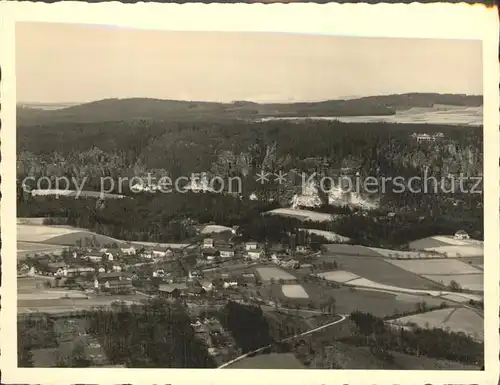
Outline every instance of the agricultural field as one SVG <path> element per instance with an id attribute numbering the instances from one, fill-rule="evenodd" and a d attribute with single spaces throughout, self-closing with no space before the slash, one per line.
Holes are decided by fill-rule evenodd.
<path id="1" fill-rule="evenodd" d="M 448 274 L 446 275 L 459 274 L 479 274 L 483 272 L 459 260 L 453 259 L 433 259 L 431 260 L 417 260 L 413 261 L 403 260 L 390 260 L 388 262 L 398 267 L 414 274 L 421 275 Z"/>
<path id="2" fill-rule="evenodd" d="M 458 260 L 462 262 L 466 263 L 478 269 L 483 270 L 484 268 L 484 256 L 479 256 L 481 257 L 467 257 L 459 258 Z"/>
<path id="3" fill-rule="evenodd" d="M 268 354 L 261 354 L 253 357 L 249 357 L 235 363 L 227 367 L 229 369 L 303 369 L 304 367 L 299 360 L 295 357 L 293 353 L 272 353 Z"/>
<path id="4" fill-rule="evenodd" d="M 350 241 L 350 239 L 330 231 L 314 229 L 301 228 L 303 229 L 298 229 L 304 231 L 307 233 L 312 234 L 319 236 L 320 236 L 331 242 L 334 242 L 345 243 Z"/>
<path id="5" fill-rule="evenodd" d="M 472 310 L 463 308 L 457 308 L 453 309 L 441 309 L 419 314 L 403 317 L 390 322 L 396 325 L 402 325 L 414 324 L 422 328 L 439 328 L 456 332 L 462 332 L 480 341 L 484 341 L 484 319 Z"/>
<path id="6" fill-rule="evenodd" d="M 306 306 L 313 305 L 312 311 L 319 312 L 321 304 L 326 302 L 333 297 L 336 303 L 336 313 L 341 314 L 349 314 L 353 311 L 358 310 L 371 313 L 379 317 L 387 317 L 416 310 L 418 303 L 425 302 L 428 307 L 436 307 L 447 301 L 442 299 L 429 296 L 381 292 L 377 291 L 360 290 L 352 288 L 344 287 L 337 289 L 325 287 L 316 283 L 305 283 L 302 286 L 307 293 L 309 298 L 288 298 L 284 294 L 280 284 L 274 284 L 259 288 L 260 296 L 265 299 L 277 299 L 292 305 Z"/>
<path id="7" fill-rule="evenodd" d="M 308 210 L 297 209 L 287 208 L 280 208 L 271 210 L 263 214 L 266 215 L 278 215 L 288 217 L 293 217 L 303 221 L 328 222 L 334 219 L 334 216 L 330 214 L 317 212 Z"/>
<path id="8" fill-rule="evenodd" d="M 282 269 L 275 267 L 257 267 L 256 270 L 262 280 L 267 282 L 271 280 L 272 279 L 277 280 L 281 279 L 286 280 L 296 280 L 295 276 L 294 276 Z"/>
<path id="9" fill-rule="evenodd" d="M 334 270 L 335 271 L 323 272 L 316 275 L 327 280 L 342 283 L 348 282 L 355 279 L 360 278 L 359 276 L 348 271 Z"/>
<path id="10" fill-rule="evenodd" d="M 450 258 L 471 257 L 480 257 L 484 255 L 484 245 L 482 241 L 470 239 L 466 240 L 456 239 L 452 236 L 435 236 L 414 241 L 409 244 L 410 249 L 428 251 L 443 254 Z"/>
<path id="11" fill-rule="evenodd" d="M 18 242 L 17 245 L 17 259 L 20 260 L 27 258 L 28 256 L 32 256 L 36 254 L 50 253 L 57 254 L 61 254 L 65 248 L 65 247 L 58 245 L 54 245 L 42 243 Z"/>
<path id="12" fill-rule="evenodd" d="M 451 258 L 470 257 L 479 257 L 484 255 L 484 250 L 482 246 L 472 245 L 465 246 L 443 246 L 425 249 L 428 251 L 431 251 L 439 253 Z"/>
<path id="13" fill-rule="evenodd" d="M 326 250 L 325 254 L 329 256 L 343 255 L 347 255 L 363 257 L 380 257 L 381 255 L 377 252 L 367 247 L 358 245 L 329 244 L 331 245 L 325 245 Z"/>
<path id="14" fill-rule="evenodd" d="M 443 246 L 476 246 L 483 247 L 483 241 L 476 240 L 472 239 L 456 239 L 452 236 L 445 236 L 441 235 L 439 236 L 434 236 L 421 239 L 411 242 L 409 245 L 411 249 L 421 250 Z"/>
<path id="15" fill-rule="evenodd" d="M 473 274 L 451 275 L 422 275 L 426 278 L 435 282 L 441 283 L 447 286 L 453 281 L 457 283 L 462 289 L 474 291 L 484 291 L 483 273 L 479 274 Z"/>
<path id="16" fill-rule="evenodd" d="M 232 228 L 226 226 L 216 225 L 208 225 L 204 227 L 203 228 L 200 232 L 202 233 L 200 234 L 207 234 L 218 233 L 228 231 L 232 231 Z"/>
<path id="17" fill-rule="evenodd" d="M 423 289 L 413 289 L 391 285 L 387 285 L 364 278 L 357 278 L 346 283 L 346 285 L 351 286 L 357 287 L 377 290 L 384 291 L 406 293 L 410 294 L 429 295 L 436 296 L 440 295 L 440 291 L 435 291 Z"/>
<path id="18" fill-rule="evenodd" d="M 346 255 L 335 255 L 334 257 L 328 256 L 318 258 L 319 261 L 336 261 L 338 265 L 339 270 L 343 270 L 348 271 L 354 274 L 379 283 L 385 285 L 409 288 L 412 289 L 427 289 L 432 290 L 441 288 L 441 286 L 426 279 L 400 268 L 389 262 L 389 260 L 381 258 L 371 258 L 357 257 Z"/>
<path id="19" fill-rule="evenodd" d="M 309 298 L 308 294 L 301 285 L 282 285 L 282 290 L 284 295 L 288 298 L 300 298 L 304 299 Z"/>
<path id="20" fill-rule="evenodd" d="M 74 228 L 67 226 L 28 225 L 22 224 L 17 224 L 17 238 L 18 242 L 31 243 L 37 243 L 53 245 L 67 246 L 76 245 L 80 239 L 83 243 L 86 238 L 94 239 L 101 244 L 108 244 L 112 243 L 125 244 L 126 242 L 105 236 L 82 229 Z"/>
<path id="21" fill-rule="evenodd" d="M 474 294 L 466 293 L 448 293 L 441 296 L 444 299 L 455 302 L 464 303 L 468 302 L 472 300 L 479 302 L 483 301 L 483 296 Z"/>
<path id="22" fill-rule="evenodd" d="M 438 258 L 442 258 L 439 254 L 426 251 L 404 251 L 385 249 L 370 247 L 371 250 L 377 253 L 381 256 L 385 258 L 403 259 L 407 259 L 411 260 L 413 259 Z"/>
<path id="23" fill-rule="evenodd" d="M 62 227 L 39 225 L 29 225 L 17 224 L 17 240 L 23 242 L 36 242 L 40 243 L 49 241 L 53 238 L 82 231 L 79 229 L 71 229 L 66 227 Z"/>

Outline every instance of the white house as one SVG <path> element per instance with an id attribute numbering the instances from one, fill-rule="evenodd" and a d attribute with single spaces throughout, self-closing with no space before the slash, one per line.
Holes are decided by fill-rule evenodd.
<path id="1" fill-rule="evenodd" d="M 247 250 L 245 251 L 254 250 L 258 249 L 258 243 L 256 242 L 247 242 L 245 245 L 245 250 Z"/>
<path id="2" fill-rule="evenodd" d="M 467 232 L 464 231 L 464 230 L 460 230 L 456 232 L 454 236 L 455 239 L 465 240 L 466 239 L 470 239 L 470 237 Z"/>
<path id="3" fill-rule="evenodd" d="M 263 250 L 259 249 L 255 249 L 247 251 L 247 257 L 253 260 L 257 260 L 261 258 L 262 258 L 263 254 Z"/>
<path id="4" fill-rule="evenodd" d="M 220 255 L 220 257 L 223 258 L 233 258 L 235 254 L 234 249 L 230 247 L 220 247 L 218 248 Z"/>
<path id="5" fill-rule="evenodd" d="M 121 248 L 121 250 L 124 254 L 129 255 L 133 255 L 137 252 L 136 251 L 135 247 L 131 246 L 129 247 Z"/>
<path id="6" fill-rule="evenodd" d="M 112 253 L 110 252 L 105 251 L 104 254 L 106 257 L 108 261 L 113 261 L 114 259 L 114 257 Z"/>
<path id="7" fill-rule="evenodd" d="M 227 281 L 223 283 L 223 288 L 227 289 L 227 288 L 231 287 L 235 287 L 239 285 L 237 283 L 236 281 Z"/>
<path id="8" fill-rule="evenodd" d="M 214 246 L 214 240 L 211 238 L 205 238 L 203 242 L 203 248 L 213 248 Z"/>

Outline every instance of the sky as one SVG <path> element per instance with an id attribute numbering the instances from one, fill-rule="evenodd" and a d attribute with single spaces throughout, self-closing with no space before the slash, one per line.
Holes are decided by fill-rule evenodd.
<path id="1" fill-rule="evenodd" d="M 480 41 L 423 39 L 369 38 L 245 32 L 183 32 L 138 30 L 113 27 L 74 24 L 18 23 L 16 27 L 16 74 L 18 102 L 61 103 L 86 102 L 110 98 L 146 97 L 164 99 L 230 102 L 237 100 L 249 100 L 261 102 L 310 101 L 414 92 L 482 94 L 482 57 Z"/>

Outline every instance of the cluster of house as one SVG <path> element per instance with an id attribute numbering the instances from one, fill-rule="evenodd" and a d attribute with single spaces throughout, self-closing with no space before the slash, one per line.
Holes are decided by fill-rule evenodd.
<path id="1" fill-rule="evenodd" d="M 410 136 L 418 142 L 422 142 L 435 141 L 439 139 L 443 139 L 445 135 L 441 132 L 439 132 L 433 135 L 430 135 L 426 133 L 414 133 Z"/>
<path id="2" fill-rule="evenodd" d="M 201 254 L 202 258 L 209 262 L 214 261 L 218 259 L 225 260 L 231 259 L 237 255 L 249 260 L 256 261 L 266 258 L 276 262 L 286 259 L 290 259 L 290 250 L 288 250 L 281 245 L 271 245 L 266 247 L 261 243 L 252 241 L 244 243 L 244 248 L 242 249 L 237 248 L 234 244 L 227 242 L 219 242 L 211 238 L 204 238 L 201 250 Z M 310 250 L 308 246 L 302 245 L 295 246 L 294 252 L 300 254 L 308 253 Z"/>

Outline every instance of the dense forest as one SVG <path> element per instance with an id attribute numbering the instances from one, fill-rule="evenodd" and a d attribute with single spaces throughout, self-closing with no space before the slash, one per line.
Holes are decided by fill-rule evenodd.
<path id="1" fill-rule="evenodd" d="M 211 222 L 228 226 L 239 225 L 247 237 L 262 240 L 279 240 L 284 232 L 293 231 L 298 225 L 334 231 L 365 245 L 399 247 L 416 238 L 430 235 L 454 233 L 458 229 L 463 229 L 479 240 L 483 235 L 483 217 L 482 194 L 451 190 L 428 193 L 420 186 L 420 191 L 398 191 L 392 181 L 388 181 L 383 190 L 369 191 L 363 187 L 356 193 L 364 200 L 378 202 L 379 210 L 364 212 L 348 203 L 328 204 L 328 193 L 317 192 L 322 204 L 313 210 L 335 214 L 335 221 L 303 225 L 297 220 L 262 217 L 261 213 L 281 206 L 289 208 L 292 198 L 302 191 L 304 176 L 314 175 L 313 182 L 346 174 L 350 177 L 363 178 L 372 177 L 379 181 L 384 178 L 425 176 L 440 178 L 452 175 L 481 176 L 483 165 L 483 142 L 482 127 L 463 127 L 442 125 L 371 123 L 343 123 L 336 121 L 269 122 L 176 120 L 175 115 L 168 120 L 132 119 L 119 121 L 58 123 L 53 121 L 34 125 L 21 122 L 17 131 L 18 217 L 67 217 L 69 224 L 126 240 L 179 241 L 193 237 L 193 225 Z M 185 185 L 193 173 L 206 173 L 208 179 L 220 177 L 224 182 L 236 177 L 236 185 L 228 183 L 217 193 L 198 194 L 172 191 L 167 193 L 138 193 L 131 190 L 129 182 L 119 183 L 119 178 L 139 177 L 156 183 L 162 178 L 186 177 Z M 127 195 L 134 199 L 96 201 L 91 199 L 33 198 L 21 189 L 26 176 L 35 178 L 26 182 L 27 189 L 49 187 L 47 175 L 53 189 L 56 177 L 66 177 L 86 190 L 111 192 Z M 408 95 L 365 100 L 363 105 L 425 106 L 425 97 Z M 409 135 L 414 132 L 424 133 L 443 133 L 443 139 L 428 143 L 418 143 Z M 257 182 L 258 172 L 274 173 L 286 172 L 287 176 L 280 184 L 272 180 L 264 184 Z M 72 107 L 61 111 L 98 110 L 103 106 L 124 102 L 113 100 Z M 455 99 L 454 104 L 480 104 L 480 99 L 473 100 L 454 95 L 441 97 Z M 169 102 L 173 110 L 186 111 L 186 102 Z M 306 104 L 296 104 L 294 108 L 321 108 Z M 147 101 L 147 105 L 162 106 L 164 101 Z M 215 110 L 221 107 L 215 103 L 204 107 Z M 472 189 L 473 181 L 464 184 Z M 246 109 L 246 102 L 239 106 Z M 426 184 L 433 188 L 433 181 Z"/>

